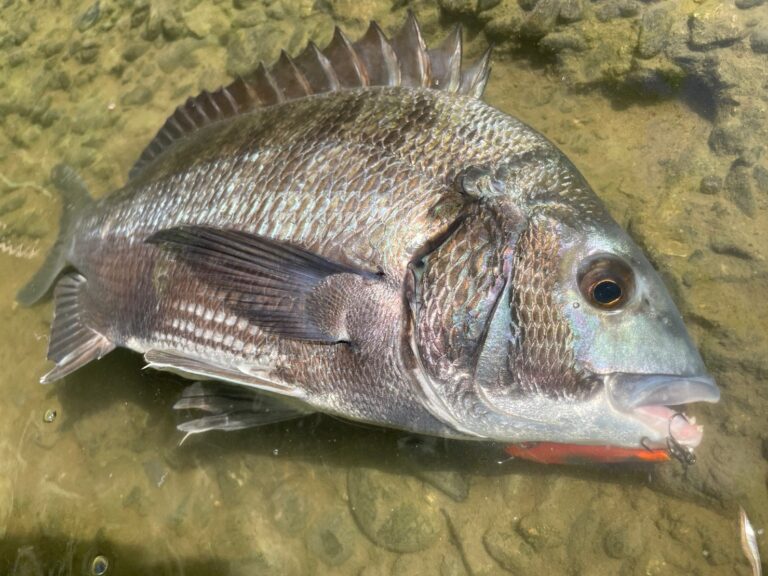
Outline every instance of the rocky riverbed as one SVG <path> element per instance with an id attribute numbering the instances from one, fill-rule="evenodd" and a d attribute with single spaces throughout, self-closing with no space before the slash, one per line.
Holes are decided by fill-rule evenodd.
<path id="1" fill-rule="evenodd" d="M 0 15 L 0 386 L 5 393 L 0 404 L 0 572 L 13 574 L 92 573 L 98 555 L 108 560 L 110 574 L 240 574 L 468 575 L 562 573 L 585 575 L 751 574 L 738 542 L 737 508 L 743 505 L 759 530 L 768 524 L 768 311 L 768 7 L 762 0 L 442 0 L 436 3 L 369 0 L 81 1 L 33 3 L 5 0 Z M 97 196 L 119 187 L 140 151 L 178 103 L 277 56 L 282 47 L 295 54 L 311 39 L 324 46 L 336 22 L 355 38 L 374 18 L 392 32 L 410 7 L 418 14 L 428 42 L 438 42 L 457 21 L 464 25 L 468 56 L 476 56 L 491 42 L 496 47 L 487 100 L 542 131 L 567 153 L 661 271 L 723 392 L 721 403 L 691 409 L 706 429 L 696 466 L 571 468 L 540 466 L 506 459 L 499 446 L 417 441 L 399 434 L 314 417 L 257 430 L 190 438 L 182 446 L 171 407 L 185 384 L 171 376 L 142 371 L 140 358 L 121 351 L 50 388 L 35 384 L 44 367 L 51 304 L 20 310 L 13 294 L 38 267 L 57 230 L 59 200 L 46 175 L 62 160 L 78 168 Z"/>

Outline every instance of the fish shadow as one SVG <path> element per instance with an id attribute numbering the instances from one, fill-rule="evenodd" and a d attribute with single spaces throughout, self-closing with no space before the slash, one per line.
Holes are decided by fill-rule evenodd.
<path id="1" fill-rule="evenodd" d="M 96 424 L 103 427 L 114 426 L 109 414 L 116 408 L 127 403 L 146 413 L 144 419 L 148 428 L 143 439 L 154 444 L 170 466 L 182 471 L 229 455 L 270 456 L 333 469 L 373 468 L 387 473 L 409 475 L 422 472 L 452 472 L 470 476 L 498 477 L 512 474 L 537 477 L 565 476 L 602 482 L 642 485 L 648 483 L 649 466 L 640 464 L 600 465 L 545 465 L 511 458 L 503 451 L 503 444 L 431 438 L 316 414 L 285 422 L 231 432 L 213 431 L 188 437 L 176 429 L 176 425 L 189 418 L 172 408 L 190 381 L 171 374 L 142 369 L 144 365 L 139 355 L 119 349 L 99 362 L 90 364 L 51 389 L 47 396 L 58 400 L 65 419 L 60 428 L 62 434 L 68 433 L 85 419 L 104 419 Z"/>

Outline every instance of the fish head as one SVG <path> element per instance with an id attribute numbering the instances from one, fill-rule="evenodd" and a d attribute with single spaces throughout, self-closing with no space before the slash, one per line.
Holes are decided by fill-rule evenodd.
<path id="1" fill-rule="evenodd" d="M 701 441 L 703 431 L 674 407 L 695 402 L 717 402 L 720 393 L 688 334 L 680 314 L 662 280 L 634 241 L 608 216 L 586 222 L 563 221 L 551 216 L 533 218 L 516 240 L 511 252 L 507 285 L 492 318 L 476 364 L 474 384 L 497 424 L 500 438 L 529 424 L 542 440 L 579 444 L 600 444 L 652 449 L 672 445 L 694 448 Z"/>
<path id="2" fill-rule="evenodd" d="M 512 199 L 516 207 L 526 203 L 534 208 L 515 222 L 503 217 L 503 207 L 493 211 L 503 222 L 495 226 L 469 219 L 429 258 L 421 277 L 420 314 L 414 335 L 424 373 L 421 385 L 425 401 L 435 414 L 465 434 L 506 442 L 551 442 L 576 445 L 606 445 L 648 450 L 671 447 L 693 449 L 702 439 L 702 429 L 675 407 L 695 402 L 717 402 L 720 393 L 687 332 L 681 316 L 661 278 L 631 237 L 612 218 L 578 174 L 555 180 L 574 183 L 577 189 Z"/>

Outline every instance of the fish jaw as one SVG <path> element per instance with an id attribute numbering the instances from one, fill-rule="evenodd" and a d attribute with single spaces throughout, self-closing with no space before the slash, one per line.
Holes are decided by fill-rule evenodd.
<path id="1" fill-rule="evenodd" d="M 633 412 L 634 417 L 644 422 L 650 427 L 657 432 L 657 436 L 661 436 L 663 439 L 650 439 L 642 444 L 649 448 L 664 448 L 671 439 L 681 446 L 691 449 L 698 447 L 703 437 L 703 426 L 696 424 L 695 418 L 689 418 L 681 412 L 677 412 L 667 406 L 659 405 L 652 405 L 636 408 Z"/>

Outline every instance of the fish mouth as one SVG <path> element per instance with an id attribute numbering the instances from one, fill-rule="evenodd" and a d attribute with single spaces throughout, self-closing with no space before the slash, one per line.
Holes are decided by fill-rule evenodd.
<path id="1" fill-rule="evenodd" d="M 651 449 L 667 445 L 672 441 L 682 447 L 695 448 L 700 444 L 703 434 L 703 427 L 696 425 L 695 418 L 690 418 L 672 407 L 697 402 L 716 403 L 720 398 L 720 392 L 711 376 L 707 375 L 690 375 L 640 374 L 614 373 L 606 376 L 606 385 L 617 408 L 632 415 L 655 432 L 655 437 L 646 438 L 643 444 Z"/>

